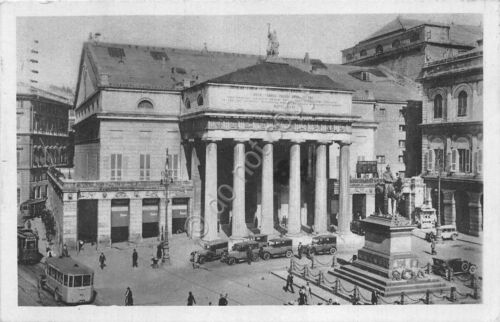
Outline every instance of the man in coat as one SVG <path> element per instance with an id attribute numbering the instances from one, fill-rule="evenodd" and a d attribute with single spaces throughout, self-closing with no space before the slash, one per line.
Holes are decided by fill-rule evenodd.
<path id="1" fill-rule="evenodd" d="M 106 259 L 105 255 L 101 252 L 101 253 L 99 257 L 99 261 L 101 270 L 105 267 L 105 263 Z"/>
<path id="2" fill-rule="evenodd" d="M 251 265 L 253 254 L 252 249 L 249 247 L 248 246 L 246 252 L 248 265 Z"/>
<path id="3" fill-rule="evenodd" d="M 135 248 L 133 251 L 132 258 L 133 264 L 132 262 L 133 267 L 138 267 L 138 254 Z"/>
<path id="4" fill-rule="evenodd" d="M 290 271 L 287 277 L 285 289 L 283 290 L 288 291 L 290 289 L 291 292 L 294 293 L 293 284 L 293 276 L 291 272 Z"/>
<path id="5" fill-rule="evenodd" d="M 298 258 L 301 259 L 302 257 L 302 247 L 303 247 L 301 242 L 299 242 L 298 247 Z"/>
<path id="6" fill-rule="evenodd" d="M 193 306 L 193 304 L 196 304 L 195 298 L 194 297 L 191 291 L 190 290 L 189 295 L 187 301 L 187 305 L 189 306 Z"/>
<path id="7" fill-rule="evenodd" d="M 127 287 L 127 289 L 125 295 L 125 305 L 128 306 L 133 306 L 133 297 L 132 292 L 130 288 L 131 287 Z"/>

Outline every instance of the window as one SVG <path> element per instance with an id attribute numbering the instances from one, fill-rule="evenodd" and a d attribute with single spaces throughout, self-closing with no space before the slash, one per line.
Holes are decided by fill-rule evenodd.
<path id="1" fill-rule="evenodd" d="M 190 101 L 191 100 L 187 99 L 185 101 L 185 106 L 188 110 L 189 109 L 191 108 Z"/>
<path id="2" fill-rule="evenodd" d="M 458 116 L 466 116 L 467 114 L 467 98 L 468 96 L 466 92 L 465 91 L 461 91 L 458 96 Z"/>
<path id="3" fill-rule="evenodd" d="M 111 180 L 113 181 L 117 181 L 121 180 L 122 170 L 122 155 L 120 154 L 112 154 L 111 157 Z"/>
<path id="4" fill-rule="evenodd" d="M 150 155 L 148 154 L 141 154 L 140 157 L 140 180 L 150 180 Z"/>
<path id="5" fill-rule="evenodd" d="M 404 156 L 403 155 L 399 155 L 398 158 L 398 162 L 400 163 L 404 163 Z"/>
<path id="6" fill-rule="evenodd" d="M 444 169 L 444 150 L 442 149 L 435 149 L 433 150 L 434 162 L 433 169 L 437 171 L 439 171 L 440 168 L 442 172 Z M 432 160 L 429 161 L 432 162 Z"/>
<path id="7" fill-rule="evenodd" d="M 204 102 L 203 97 L 201 94 L 199 96 L 198 94 L 197 101 L 198 106 L 202 106 Z"/>
<path id="8" fill-rule="evenodd" d="M 151 101 L 147 100 L 141 100 L 138 105 L 138 108 L 151 109 L 153 109 L 153 105 Z"/>
<path id="9" fill-rule="evenodd" d="M 169 59 L 166 53 L 162 51 L 150 51 L 150 53 L 153 59 L 161 61 L 161 60 L 165 60 L 165 61 Z"/>
<path id="10" fill-rule="evenodd" d="M 364 81 L 369 81 L 370 79 L 370 77 L 368 76 L 370 76 L 368 72 L 362 71 L 361 74 L 361 79 Z"/>
<path id="11" fill-rule="evenodd" d="M 74 276 L 74 287 L 81 287 L 82 285 L 82 277 L 81 275 L 79 276 Z"/>
<path id="12" fill-rule="evenodd" d="M 73 281 L 74 277 L 73 276 L 69 276 L 69 285 L 67 286 L 72 287 L 73 287 Z"/>
<path id="13" fill-rule="evenodd" d="M 426 33 L 426 40 L 430 40 L 432 37 L 431 29 L 430 31 L 429 29 Z"/>
<path id="14" fill-rule="evenodd" d="M 471 154 L 469 149 L 458 149 L 458 163 L 459 161 L 458 167 L 458 171 L 464 173 L 470 173 L 471 171 Z"/>
<path id="15" fill-rule="evenodd" d="M 353 55 L 350 53 L 346 55 L 346 59 L 348 60 L 352 60 L 353 59 Z"/>
<path id="16" fill-rule="evenodd" d="M 64 286 L 68 286 L 68 275 L 65 274 L 64 277 Z"/>
<path id="17" fill-rule="evenodd" d="M 442 96 L 439 94 L 434 97 L 434 118 L 442 118 L 443 114 L 443 110 L 442 106 L 443 100 Z"/>
<path id="18" fill-rule="evenodd" d="M 476 153 L 477 174 L 478 173 L 482 173 L 482 150 L 478 150 Z"/>
<path id="19" fill-rule="evenodd" d="M 20 188 L 17 188 L 17 204 L 20 204 L 21 191 Z"/>
<path id="20" fill-rule="evenodd" d="M 362 56 L 362 57 L 367 55 L 367 51 L 364 49 L 360 51 L 360 56 Z"/>
<path id="21" fill-rule="evenodd" d="M 382 45 L 378 45 L 376 48 L 376 54 L 381 54 L 383 53 L 383 49 Z"/>
<path id="22" fill-rule="evenodd" d="M 399 125 L 399 131 L 401 132 L 405 132 L 406 130 L 406 125 Z"/>
<path id="23" fill-rule="evenodd" d="M 400 41 L 396 39 L 396 40 L 393 41 L 392 46 L 394 48 L 399 48 L 400 46 Z"/>
<path id="24" fill-rule="evenodd" d="M 17 160 L 16 158 L 17 162 L 17 166 L 21 165 L 20 164 L 20 158 L 21 154 L 19 150 L 17 150 Z"/>
<path id="25" fill-rule="evenodd" d="M 405 140 L 399 140 L 399 147 L 401 148 L 405 148 L 406 147 L 405 142 Z"/>
<path id="26" fill-rule="evenodd" d="M 400 109 L 399 112 L 399 116 L 400 118 L 404 118 L 405 117 L 405 113 L 406 111 L 405 107 L 404 107 Z"/>
<path id="27" fill-rule="evenodd" d="M 386 114 L 386 109 L 384 108 L 380 108 L 379 112 L 380 116 L 385 116 Z"/>
<path id="28" fill-rule="evenodd" d="M 83 275 L 83 286 L 90 286 L 91 282 L 91 276 L 89 275 Z"/>
<path id="29" fill-rule="evenodd" d="M 381 164 L 385 164 L 385 156 L 383 155 L 377 155 L 377 163 Z"/>
<path id="30" fill-rule="evenodd" d="M 108 47 L 108 52 L 109 56 L 116 58 L 121 58 L 125 57 L 124 49 L 122 48 L 112 47 Z"/>
<path id="31" fill-rule="evenodd" d="M 179 178 L 179 159 L 177 154 L 170 154 L 168 155 L 168 159 L 169 177 L 173 180 L 178 180 Z"/>

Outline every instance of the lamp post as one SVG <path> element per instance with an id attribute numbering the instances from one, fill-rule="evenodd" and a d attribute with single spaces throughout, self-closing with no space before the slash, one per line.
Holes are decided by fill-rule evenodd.
<path id="1" fill-rule="evenodd" d="M 166 149 L 166 153 L 165 170 L 161 172 L 161 178 L 160 185 L 165 185 L 165 214 L 167 217 L 165 222 L 165 228 L 162 227 L 161 236 L 161 243 L 163 251 L 162 263 L 166 263 L 170 264 L 169 244 L 168 235 L 168 217 L 167 215 L 168 211 L 168 188 L 170 181 L 169 170 L 168 153 L 168 149 Z"/>
<path id="2" fill-rule="evenodd" d="M 438 160 L 438 193 L 437 191 L 438 197 L 437 208 L 436 229 L 436 241 L 442 241 L 441 228 L 441 173 L 443 170 L 443 161 L 441 155 L 439 155 Z"/>

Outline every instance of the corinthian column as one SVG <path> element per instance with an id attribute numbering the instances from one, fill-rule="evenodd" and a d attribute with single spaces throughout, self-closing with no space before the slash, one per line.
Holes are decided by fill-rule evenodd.
<path id="1" fill-rule="evenodd" d="M 274 189 L 273 182 L 274 184 L 273 165 L 273 143 L 265 142 L 263 148 L 262 180 L 261 181 L 262 184 L 261 189 L 261 210 L 262 214 L 261 217 L 261 232 L 264 234 L 272 234 L 274 231 Z"/>
<path id="2" fill-rule="evenodd" d="M 301 202 L 301 190 L 300 157 L 300 146 L 299 142 L 292 142 L 290 149 L 290 163 L 289 186 L 289 201 L 288 224 L 288 234 L 293 235 L 299 234 L 301 230 L 300 214 Z"/>
<path id="3" fill-rule="evenodd" d="M 316 232 L 323 233 L 327 231 L 327 185 L 326 162 L 326 155 L 327 147 L 325 142 L 319 142 L 316 147 L 316 160 L 315 183 L 315 211 L 314 224 Z"/>
<path id="4" fill-rule="evenodd" d="M 212 141 L 207 141 L 206 145 L 205 172 L 205 185 L 204 220 L 203 224 L 204 229 L 203 234 L 203 239 L 207 241 L 217 239 L 218 234 L 217 229 L 218 208 L 217 205 L 217 143 Z"/>
<path id="5" fill-rule="evenodd" d="M 234 147 L 234 158 L 233 181 L 234 198 L 232 202 L 232 212 L 233 216 L 232 225 L 232 238 L 241 238 L 247 236 L 247 229 L 245 219 L 245 142 L 237 141 Z"/>

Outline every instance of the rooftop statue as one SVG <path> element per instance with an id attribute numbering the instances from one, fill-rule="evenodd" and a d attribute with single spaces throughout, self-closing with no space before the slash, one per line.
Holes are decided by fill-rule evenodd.
<path id="1" fill-rule="evenodd" d="M 273 32 L 271 32 L 270 25 L 268 22 L 268 39 L 267 56 L 278 56 L 279 52 L 279 42 L 278 42 L 276 30 L 273 30 Z"/>

